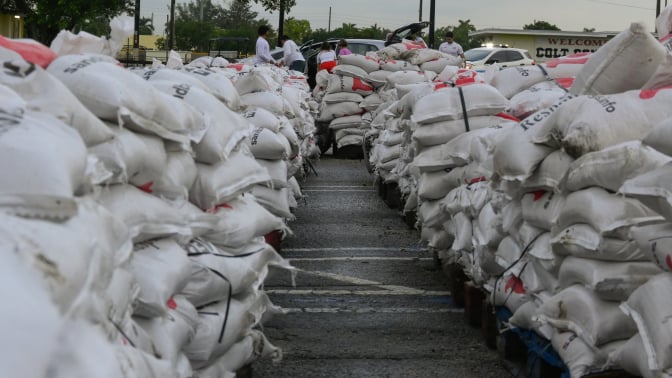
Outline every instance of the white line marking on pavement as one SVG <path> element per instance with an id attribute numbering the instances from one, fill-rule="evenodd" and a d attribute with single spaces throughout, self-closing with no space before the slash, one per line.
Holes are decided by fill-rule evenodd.
<path id="1" fill-rule="evenodd" d="M 290 313 L 360 313 L 364 314 L 369 313 L 463 313 L 465 309 L 459 308 L 372 308 L 360 308 L 356 309 L 346 308 L 284 308 L 282 309 Z"/>
<path id="2" fill-rule="evenodd" d="M 375 190 L 371 189 L 304 189 L 303 192 L 372 192 Z"/>
<path id="3" fill-rule="evenodd" d="M 342 185 L 325 185 L 319 186 L 321 185 L 316 185 L 314 186 L 305 186 L 301 188 L 304 189 L 318 189 L 339 188 L 370 188 L 372 189 L 373 188 L 369 186 L 355 185 L 348 185 L 350 186 Z"/>
<path id="4" fill-rule="evenodd" d="M 342 251 L 364 251 L 397 252 L 401 251 L 406 252 L 427 252 L 427 248 L 415 248 L 393 247 L 322 247 L 317 247 L 313 248 L 282 248 L 282 252 L 304 252 L 321 251 L 325 252 Z"/>
<path id="5" fill-rule="evenodd" d="M 351 284 L 353 286 L 370 286 L 377 287 L 385 291 L 375 294 L 376 295 L 426 295 L 427 291 L 426 290 L 418 289 L 397 285 L 387 285 L 383 283 L 334 273 L 315 271 L 309 271 L 297 269 L 299 272 L 315 276 L 327 278 Z M 450 295 L 450 292 L 435 292 L 441 294 L 431 294 L 434 295 Z"/>
<path id="6" fill-rule="evenodd" d="M 381 257 L 377 256 L 363 257 L 359 257 L 351 256 L 349 257 L 324 257 L 314 258 L 310 257 L 306 258 L 287 258 L 290 262 L 297 261 L 366 261 L 370 260 L 375 261 L 430 261 L 434 259 L 432 258 L 408 257 Z"/>

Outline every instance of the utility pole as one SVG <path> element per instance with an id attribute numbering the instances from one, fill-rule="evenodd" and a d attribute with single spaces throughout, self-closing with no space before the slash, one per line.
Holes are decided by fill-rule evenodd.
<path id="1" fill-rule="evenodd" d="M 140 15 L 140 0 L 136 0 L 135 2 L 134 33 L 133 48 L 138 50 L 139 46 L 139 37 Z"/>
<path id="2" fill-rule="evenodd" d="M 171 50 L 174 48 L 175 40 L 175 0 L 171 0 L 170 16 L 169 29 L 170 30 L 168 43 L 167 50 Z"/>
<path id="3" fill-rule="evenodd" d="M 435 0 L 430 0 L 430 19 L 429 42 L 429 46 L 430 48 L 434 48 L 435 36 Z"/>
<path id="4" fill-rule="evenodd" d="M 423 6 L 423 0 L 419 0 L 419 17 L 418 21 L 421 22 L 422 22 Z"/>
<path id="5" fill-rule="evenodd" d="M 331 20 L 332 8 L 330 5 L 329 9 L 328 26 L 328 33 L 330 32 Z"/>
<path id="6" fill-rule="evenodd" d="M 661 12 L 661 0 L 656 0 L 656 17 L 657 19 Z"/>
<path id="7" fill-rule="evenodd" d="M 279 15 L 278 33 L 278 37 L 277 46 L 282 46 L 281 40 L 280 39 L 284 33 L 284 22 L 285 4 L 285 0 L 280 0 Z"/>
<path id="8" fill-rule="evenodd" d="M 202 24 L 204 17 L 204 8 L 203 1 L 205 0 L 201 0 L 199 1 L 200 5 L 200 21 Z"/>

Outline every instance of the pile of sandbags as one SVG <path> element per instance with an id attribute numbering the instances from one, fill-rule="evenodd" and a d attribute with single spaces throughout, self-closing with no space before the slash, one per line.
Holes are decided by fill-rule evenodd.
<path id="1" fill-rule="evenodd" d="M 311 116 L 306 88 L 283 72 L 273 70 L 267 75 L 257 75 L 249 68 L 246 88 L 276 84 L 284 95 L 260 99 L 238 92 L 245 75 L 232 82 L 230 69 L 185 67 L 127 71 L 110 57 L 94 54 L 60 55 L 43 68 L 0 50 L 15 59 L 3 61 L 0 90 L 3 131 L 0 136 L 5 164 L 0 192 L 0 238 L 8 297 L 17 298 L 3 315 L 5 330 L 15 348 L 2 359 L 9 376 L 80 376 L 141 377 L 218 377 L 231 375 L 242 366 L 264 356 L 279 358 L 280 352 L 264 337 L 260 324 L 282 310 L 271 304 L 262 288 L 269 266 L 292 268 L 263 237 L 275 230 L 289 231 L 287 224 L 300 189 L 294 177 L 302 169 L 303 145 L 296 129 L 310 135 Z M 42 341 L 27 343 L 34 335 Z"/>

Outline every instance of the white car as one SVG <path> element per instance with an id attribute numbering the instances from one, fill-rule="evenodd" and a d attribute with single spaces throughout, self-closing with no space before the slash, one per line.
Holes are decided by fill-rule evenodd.
<path id="1" fill-rule="evenodd" d="M 485 70 L 486 66 L 496 63 L 501 67 L 521 66 L 530 65 L 534 65 L 535 61 L 531 58 L 528 51 L 523 49 L 503 47 L 493 47 L 491 48 L 485 47 L 471 49 L 465 52 L 466 64 L 467 68 L 475 70 Z"/>

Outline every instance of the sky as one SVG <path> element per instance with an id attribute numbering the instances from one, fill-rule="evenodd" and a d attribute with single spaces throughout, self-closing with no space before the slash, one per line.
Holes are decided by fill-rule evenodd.
<path id="1" fill-rule="evenodd" d="M 449 0 L 435 0 L 436 27 L 459 25 L 459 20 L 470 20 L 477 29 L 492 28 L 505 28 L 520 29 L 526 24 L 532 23 L 536 20 L 546 21 L 557 26 L 564 31 L 581 31 L 585 28 L 593 28 L 597 31 L 620 31 L 626 29 L 632 22 L 643 21 L 651 32 L 655 29 L 656 0 L 471 0 L 467 1 Z M 420 16 L 420 4 L 422 3 L 422 19 L 428 22 L 430 0 L 296 0 L 296 5 L 286 17 L 309 20 L 312 29 L 324 28 L 329 29 L 329 20 L 332 30 L 345 23 L 351 23 L 359 27 L 366 27 L 376 24 L 384 28 L 393 29 L 418 20 Z M 155 25 L 163 25 L 169 12 L 170 0 L 141 0 L 141 17 L 154 17 Z M 258 12 L 260 17 L 267 18 L 277 31 L 278 13 L 266 13 L 261 6 L 253 4 L 253 10 Z M 211 0 L 227 8 L 229 0 Z M 163 27 L 156 27 L 157 35 L 163 31 Z M 188 3 L 188 0 L 176 0 L 176 3 Z M 660 0 L 663 8 L 667 0 Z M 331 20 L 329 16 L 331 8 Z"/>

